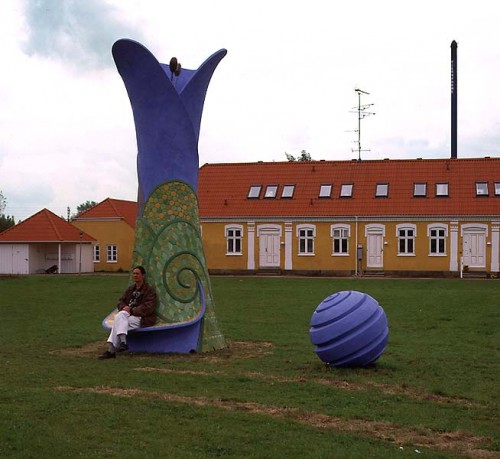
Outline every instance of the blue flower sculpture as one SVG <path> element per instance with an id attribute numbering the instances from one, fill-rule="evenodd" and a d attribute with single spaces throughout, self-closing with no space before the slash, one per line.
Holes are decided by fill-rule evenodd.
<path id="1" fill-rule="evenodd" d="M 112 52 L 118 70 L 125 84 L 133 111 L 138 149 L 137 165 L 138 179 L 138 214 L 136 222 L 133 265 L 144 265 L 148 272 L 148 280 L 156 289 L 159 301 L 157 313 L 166 333 L 175 334 L 162 345 L 154 345 L 153 349 L 163 352 L 179 351 L 178 343 L 169 348 L 177 333 L 180 340 L 196 340 L 196 350 L 190 343 L 185 350 L 207 351 L 226 347 L 225 341 L 219 329 L 214 309 L 214 302 L 200 232 L 197 193 L 199 161 L 198 156 L 198 143 L 203 106 L 207 89 L 214 71 L 227 52 L 223 49 L 213 54 L 197 70 L 171 69 L 172 65 L 162 64 L 142 45 L 132 40 L 122 39 L 113 44 Z M 200 326 L 186 335 L 197 334 L 187 338 L 182 326 L 188 327 L 195 322 Z"/>

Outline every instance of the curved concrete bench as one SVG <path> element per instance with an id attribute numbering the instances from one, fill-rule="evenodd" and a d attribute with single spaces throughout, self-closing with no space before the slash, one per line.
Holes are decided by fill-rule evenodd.
<path id="1" fill-rule="evenodd" d="M 173 324 L 159 321 L 154 326 L 148 327 L 142 327 L 129 331 L 127 338 L 128 349 L 132 352 L 157 353 L 189 353 L 201 351 L 201 344 L 203 320 L 205 312 L 205 300 L 203 291 L 200 287 L 200 292 L 202 303 L 202 307 L 200 312 L 197 317 L 189 321 L 174 323 Z M 115 309 L 102 321 L 103 328 L 110 331 L 113 325 L 115 317 L 119 310 Z"/>

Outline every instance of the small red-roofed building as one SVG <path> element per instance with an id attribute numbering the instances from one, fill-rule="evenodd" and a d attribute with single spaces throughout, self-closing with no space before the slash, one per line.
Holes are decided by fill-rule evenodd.
<path id="1" fill-rule="evenodd" d="M 68 273 L 79 273 L 94 272 L 94 267 L 92 260 L 92 245 L 96 240 L 83 231 L 47 209 L 43 209 L 32 216 L 0 233 L 0 274 Z"/>
<path id="2" fill-rule="evenodd" d="M 354 275 L 457 276 L 464 272 L 497 276 L 499 271 L 500 185 L 500 158 L 390 160 L 274 162 L 207 164 L 200 167 L 198 193 L 203 241 L 209 272 L 225 274 L 266 272 L 320 275 Z"/>
<path id="3" fill-rule="evenodd" d="M 96 242 L 93 246 L 93 262 L 95 271 L 127 271 L 131 270 L 135 225 L 137 210 L 137 202 L 108 198 L 84 212 L 72 220 L 72 224 L 95 238 Z"/>

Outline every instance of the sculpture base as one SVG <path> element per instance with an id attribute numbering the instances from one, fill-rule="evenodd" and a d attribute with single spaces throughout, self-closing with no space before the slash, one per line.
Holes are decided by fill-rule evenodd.
<path id="1" fill-rule="evenodd" d="M 178 327 L 174 328 L 170 327 L 153 327 L 137 329 L 129 332 L 127 339 L 128 349 L 131 352 L 160 353 L 192 353 L 200 351 L 200 343 L 199 342 L 202 320 L 188 326 Z"/>
<path id="2" fill-rule="evenodd" d="M 160 323 L 151 327 L 138 328 L 130 331 L 127 336 L 128 351 L 133 352 L 156 353 L 186 353 L 201 352 L 202 342 L 203 320 L 205 312 L 205 306 L 203 301 L 203 308 L 200 314 L 193 320 L 188 322 L 172 324 L 168 324 Z M 118 311 L 116 309 L 104 319 L 102 323 L 103 328 L 110 331 L 114 323 L 114 318 Z"/>

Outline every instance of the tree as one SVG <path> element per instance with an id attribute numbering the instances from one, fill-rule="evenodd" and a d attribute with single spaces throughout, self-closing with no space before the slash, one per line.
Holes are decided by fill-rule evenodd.
<path id="1" fill-rule="evenodd" d="M 86 202 L 81 204 L 77 206 L 77 210 L 76 214 L 73 215 L 72 218 L 73 219 L 77 217 L 87 210 L 93 207 L 98 204 L 97 202 L 88 200 Z"/>
<path id="2" fill-rule="evenodd" d="M 10 227 L 15 225 L 15 221 L 13 216 L 7 216 L 2 214 L 1 216 L 0 214 L 0 232 L 1 232 L 9 228 Z"/>
<path id="3" fill-rule="evenodd" d="M 15 225 L 15 222 L 14 217 L 4 215 L 4 211 L 6 207 L 7 203 L 7 201 L 5 197 L 2 192 L 1 190 L 0 193 L 0 232 L 1 232 L 14 225 Z"/>
<path id="4" fill-rule="evenodd" d="M 0 191 L 0 215 L 3 215 L 7 202 L 6 199 L 3 194 L 1 190 Z"/>
<path id="5" fill-rule="evenodd" d="M 289 162 L 299 161 L 300 162 L 309 161 L 313 161 L 313 160 L 310 154 L 306 150 L 302 150 L 300 156 L 296 158 L 292 155 L 285 152 L 286 157 Z"/>

